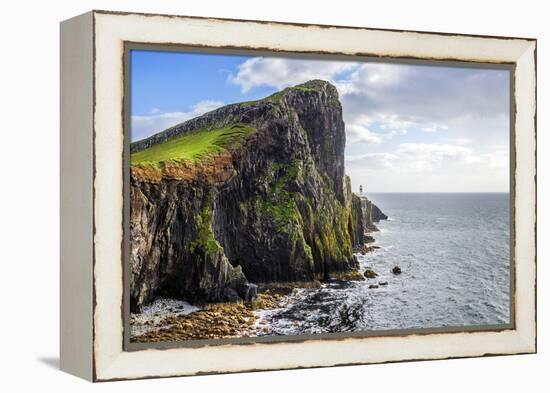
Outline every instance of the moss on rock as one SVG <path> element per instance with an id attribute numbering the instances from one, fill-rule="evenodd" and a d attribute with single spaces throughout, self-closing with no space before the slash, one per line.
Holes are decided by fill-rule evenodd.
<path id="1" fill-rule="evenodd" d="M 209 206 L 205 206 L 202 211 L 202 214 L 196 216 L 195 219 L 199 229 L 196 239 L 190 243 L 190 251 L 194 253 L 200 250 L 211 256 L 217 252 L 223 252 L 223 248 L 215 238 L 212 228 L 212 213 Z"/>

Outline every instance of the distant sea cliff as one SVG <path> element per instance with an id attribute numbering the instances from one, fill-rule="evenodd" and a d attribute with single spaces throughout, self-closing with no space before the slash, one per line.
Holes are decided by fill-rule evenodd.
<path id="1" fill-rule="evenodd" d="M 375 229 L 375 222 L 387 218 L 371 201 L 352 193 L 350 179 L 344 173 L 345 132 L 341 106 L 336 88 L 326 81 L 314 80 L 281 91 L 261 100 L 228 105 L 131 144 L 130 211 L 131 271 L 130 304 L 133 313 L 159 296 L 175 297 L 193 302 L 214 302 L 248 300 L 256 296 L 256 283 L 305 282 L 327 279 L 333 274 L 357 271 L 358 263 L 353 253 L 367 241 L 365 233 Z"/>

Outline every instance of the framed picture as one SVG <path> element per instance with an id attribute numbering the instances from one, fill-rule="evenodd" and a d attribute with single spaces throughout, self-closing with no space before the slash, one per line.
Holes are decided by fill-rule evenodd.
<path id="1" fill-rule="evenodd" d="M 536 352 L 536 39 L 529 39 L 174 16 L 93 11 L 61 23 L 61 369 L 89 380 L 96 381 L 498 355 Z"/>

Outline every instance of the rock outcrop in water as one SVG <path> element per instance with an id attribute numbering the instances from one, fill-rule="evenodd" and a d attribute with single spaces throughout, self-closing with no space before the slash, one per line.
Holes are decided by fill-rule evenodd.
<path id="1" fill-rule="evenodd" d="M 253 298 L 256 294 L 256 286 L 252 283 L 309 281 L 326 279 L 330 273 L 350 271 L 359 268 L 352 249 L 364 243 L 365 232 L 372 230 L 375 222 L 386 217 L 378 208 L 365 198 L 352 194 L 350 179 L 344 175 L 345 129 L 337 90 L 330 83 L 315 80 L 284 90 L 262 100 L 225 106 L 131 145 L 132 159 L 130 193 L 131 288 L 129 297 L 133 312 L 159 295 L 183 298 L 193 302 L 217 302 Z M 194 142 L 207 143 L 215 135 L 219 135 L 206 153 L 198 153 L 191 159 L 160 159 L 156 162 L 144 160 L 134 162 L 134 157 L 170 152 L 180 138 L 192 136 Z"/>

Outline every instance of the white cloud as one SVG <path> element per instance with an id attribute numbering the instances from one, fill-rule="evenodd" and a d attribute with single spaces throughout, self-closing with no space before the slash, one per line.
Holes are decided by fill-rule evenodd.
<path id="1" fill-rule="evenodd" d="M 374 97 L 378 93 L 377 89 L 390 87 L 398 85 L 406 76 L 408 72 L 407 68 L 400 65 L 392 64 L 364 63 L 356 67 L 348 78 L 334 82 L 338 89 L 341 95 L 358 94 L 369 94 Z"/>
<path id="2" fill-rule="evenodd" d="M 429 126 L 421 127 L 421 129 L 422 131 L 430 133 L 437 132 L 443 130 L 447 130 L 448 128 L 448 126 L 441 124 L 433 124 Z"/>
<path id="3" fill-rule="evenodd" d="M 279 89 L 304 82 L 311 79 L 324 79 L 333 83 L 338 89 L 344 110 L 344 119 L 347 124 L 357 124 L 375 130 L 388 130 L 392 136 L 399 135 L 398 131 L 404 130 L 403 134 L 414 129 L 429 133 L 449 131 L 457 121 L 465 130 L 485 119 L 493 119 L 499 116 L 507 117 L 509 106 L 508 101 L 509 91 L 505 70 L 480 70 L 452 67 L 418 66 L 397 64 L 346 62 L 257 57 L 248 60 L 240 65 L 237 73 L 228 75 L 229 81 L 240 86 L 244 93 L 258 86 L 269 86 Z"/>
<path id="4" fill-rule="evenodd" d="M 486 151 L 477 151 L 472 148 L 457 144 L 423 143 L 402 143 L 396 147 L 394 151 L 381 153 L 370 153 L 346 157 L 346 169 L 356 188 L 360 184 L 366 185 L 370 190 L 381 191 L 507 191 L 509 184 L 508 174 L 509 166 L 508 145 L 489 146 Z"/>
<path id="5" fill-rule="evenodd" d="M 175 125 L 215 109 L 223 105 L 223 102 L 209 100 L 205 100 L 197 103 L 191 107 L 190 111 L 186 112 L 166 112 L 162 113 L 158 108 L 154 108 L 151 110 L 149 115 L 136 115 L 132 116 L 132 141 L 140 140 Z"/>
<path id="6" fill-rule="evenodd" d="M 356 70 L 344 81 L 336 82 L 343 104 L 346 121 L 363 124 L 366 117 L 370 120 L 370 127 L 375 125 L 382 129 L 409 130 L 418 129 L 424 132 L 434 132 L 449 131 L 453 125 L 460 124 L 465 129 L 488 119 L 507 118 L 509 109 L 509 89 L 504 76 L 506 71 L 399 65 L 387 65 L 371 64 L 362 66 Z"/>
<path id="7" fill-rule="evenodd" d="M 238 71 L 236 75 L 230 73 L 227 78 L 230 82 L 240 86 L 243 93 L 247 92 L 253 88 L 261 86 L 270 86 L 279 89 L 305 82 L 312 79 L 317 79 L 332 80 L 337 74 L 351 69 L 357 67 L 357 63 L 336 61 L 308 60 L 284 58 L 271 58 L 258 57 L 247 60 L 238 67 Z"/>
<path id="8" fill-rule="evenodd" d="M 392 113 L 379 113 L 374 116 L 371 120 L 371 122 L 379 123 L 379 127 L 382 129 L 406 130 L 416 124 L 414 120 L 410 118 L 403 118 L 396 114 Z"/>
<path id="9" fill-rule="evenodd" d="M 427 171 L 444 170 L 448 170 L 453 167 L 466 166 L 479 163 L 487 159 L 487 156 L 476 154 L 472 149 L 465 147 L 451 144 L 423 143 L 401 143 L 393 153 L 370 153 L 362 155 L 353 156 L 349 156 L 345 159 L 350 165 L 355 166 L 359 165 L 367 169 L 392 169 L 404 173 L 411 173 L 415 172 L 422 173 Z"/>
<path id="10" fill-rule="evenodd" d="M 509 149 L 507 145 L 493 145 L 491 151 L 483 156 L 484 161 L 487 162 L 489 168 L 494 169 L 503 169 L 508 170 L 509 167 L 510 157 Z"/>
<path id="11" fill-rule="evenodd" d="M 367 128 L 363 126 L 354 124 L 349 124 L 351 125 L 346 125 L 346 133 L 347 141 L 353 143 L 357 143 L 380 144 L 382 141 L 382 137 L 372 132 Z"/>
<path id="12" fill-rule="evenodd" d="M 453 142 L 458 145 L 467 145 L 472 143 L 472 140 L 468 138 L 457 138 L 456 140 L 455 138 Z"/>
<path id="13" fill-rule="evenodd" d="M 481 162 L 480 157 L 475 154 L 472 149 L 462 146 L 449 144 L 425 143 L 405 143 L 399 145 L 396 152 L 402 162 L 406 163 L 404 170 L 416 172 L 431 171 L 439 169 L 448 170 L 451 166 L 469 165 Z"/>
<path id="14" fill-rule="evenodd" d="M 218 108 L 224 105 L 224 103 L 220 101 L 210 100 L 202 100 L 204 101 L 199 101 L 199 102 L 192 106 L 192 110 L 191 113 L 193 117 L 203 114 Z"/>
<path id="15" fill-rule="evenodd" d="M 382 170 L 389 170 L 393 169 L 398 161 L 398 156 L 394 154 L 388 153 L 367 153 L 367 154 L 355 156 L 350 156 L 346 157 L 346 166 L 353 168 L 360 168 L 371 174 L 378 172 Z"/>

